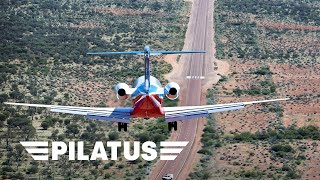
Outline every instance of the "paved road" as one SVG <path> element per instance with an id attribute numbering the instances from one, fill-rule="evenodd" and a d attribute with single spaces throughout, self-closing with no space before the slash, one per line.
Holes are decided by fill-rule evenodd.
<path id="1" fill-rule="evenodd" d="M 152 172 L 150 179 L 161 179 L 166 174 L 173 174 L 175 179 L 185 179 L 187 176 L 192 166 L 190 165 L 195 154 L 192 150 L 196 136 L 198 123 L 198 120 L 192 120 L 179 123 L 177 141 L 189 141 L 189 143 L 174 161 L 167 161 L 156 164 L 161 167 L 156 168 L 157 172 Z M 186 38 L 191 38 L 191 42 L 186 49 L 214 51 L 211 45 L 213 39 L 212 36 L 213 23 L 211 18 L 213 18 L 213 0 L 194 0 L 191 12 L 190 23 L 188 30 Z M 211 64 L 209 58 L 212 52 L 204 54 L 183 55 L 180 61 L 186 61 L 183 71 L 183 75 L 185 79 L 182 86 L 186 87 L 181 98 L 181 105 L 201 105 L 201 88 Z"/>

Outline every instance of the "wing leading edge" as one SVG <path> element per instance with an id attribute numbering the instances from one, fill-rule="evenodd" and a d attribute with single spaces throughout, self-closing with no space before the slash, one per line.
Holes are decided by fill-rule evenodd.
<path id="1" fill-rule="evenodd" d="M 234 110 L 238 110 L 243 108 L 247 105 L 259 103 L 265 103 L 269 102 L 282 101 L 289 100 L 289 98 L 284 98 L 286 99 L 275 99 L 258 101 L 244 102 L 225 104 L 210 105 L 200 106 L 191 106 L 171 107 L 164 107 L 165 115 L 166 122 L 172 122 L 177 121 L 188 120 L 202 117 L 206 117 L 210 114 L 214 113 L 219 112 Z"/>
<path id="2" fill-rule="evenodd" d="M 83 115 L 90 119 L 106 120 L 108 121 L 125 123 L 129 123 L 130 121 L 130 113 L 131 113 L 133 109 L 131 108 L 120 107 L 118 108 L 113 108 L 93 107 L 86 107 L 68 106 L 48 105 L 38 104 L 18 103 L 5 102 L 5 104 L 12 105 L 21 106 L 36 107 L 40 107 L 49 108 L 51 112 L 55 112 L 71 114 L 78 115 Z"/>

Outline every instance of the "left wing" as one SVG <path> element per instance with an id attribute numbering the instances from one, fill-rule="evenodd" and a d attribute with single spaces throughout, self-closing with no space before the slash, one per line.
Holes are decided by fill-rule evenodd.
<path id="1" fill-rule="evenodd" d="M 244 102 L 237 103 L 223 104 L 212 105 L 198 106 L 190 106 L 170 107 L 164 107 L 165 115 L 166 122 L 171 122 L 185 120 L 193 119 L 202 117 L 206 117 L 210 114 L 218 112 L 219 112 L 242 109 L 243 108 L 247 105 L 259 103 L 265 103 L 269 102 L 280 101 L 289 100 L 289 98 L 284 98 L 286 99 L 275 99 L 258 101 Z"/>
<path id="2" fill-rule="evenodd" d="M 129 123 L 130 121 L 130 115 L 133 109 L 128 107 L 111 108 L 97 107 L 86 107 L 68 106 L 50 105 L 36 104 L 20 103 L 16 103 L 6 102 L 3 104 L 22 106 L 36 107 L 40 107 L 49 108 L 51 112 L 67 113 L 68 114 L 83 115 L 90 119 L 106 120 L 108 121 L 125 123 Z"/>

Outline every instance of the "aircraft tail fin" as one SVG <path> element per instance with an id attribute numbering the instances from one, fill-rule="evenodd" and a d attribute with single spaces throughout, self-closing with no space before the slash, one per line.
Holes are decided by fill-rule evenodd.
<path id="1" fill-rule="evenodd" d="M 119 52 L 88 52 L 87 55 L 144 55 L 145 69 L 145 87 L 144 87 L 147 93 L 149 93 L 150 85 L 150 61 L 149 56 L 152 55 L 156 55 L 175 54 L 182 54 L 201 53 L 206 53 L 206 51 L 150 51 L 150 50 L 149 46 L 145 46 L 144 49 L 144 51 L 137 51 Z"/>

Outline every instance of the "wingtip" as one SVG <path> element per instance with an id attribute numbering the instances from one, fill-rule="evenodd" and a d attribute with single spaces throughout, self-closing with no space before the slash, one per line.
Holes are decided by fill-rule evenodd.
<path id="1" fill-rule="evenodd" d="M 4 102 L 5 105 L 16 105 L 20 103 L 10 102 Z"/>
<path id="2" fill-rule="evenodd" d="M 286 101 L 291 99 L 289 98 L 280 98 L 278 99 L 273 99 L 265 100 L 255 101 L 247 102 L 243 102 L 244 105 L 247 105 L 259 103 L 266 103 L 271 102 L 282 101 Z"/>

